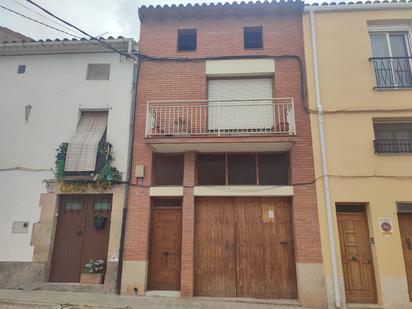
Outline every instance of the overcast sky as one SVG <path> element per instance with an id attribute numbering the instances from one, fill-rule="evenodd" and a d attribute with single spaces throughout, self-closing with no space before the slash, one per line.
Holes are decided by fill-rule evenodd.
<path id="1" fill-rule="evenodd" d="M 56 15 L 66 20 L 94 36 L 118 36 L 131 37 L 137 39 L 139 30 L 138 7 L 145 5 L 153 5 L 197 3 L 202 3 L 219 2 L 219 0 L 126 0 L 32 0 Z M 26 19 L 11 12 L 7 11 L 0 7 L 0 26 L 6 27 L 37 40 L 39 39 L 72 38 L 71 36 L 46 27 Z M 46 14 L 24 0 L 0 0 L 0 5 L 42 22 L 69 32 L 71 31 L 37 14 L 30 10 L 34 10 L 38 13 L 47 16 Z M 222 0 L 223 3 L 229 0 Z M 47 18 L 53 19 L 49 15 Z"/>

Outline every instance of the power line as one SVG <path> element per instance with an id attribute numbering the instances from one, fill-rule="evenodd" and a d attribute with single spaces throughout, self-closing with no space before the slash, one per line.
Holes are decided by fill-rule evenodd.
<path id="1" fill-rule="evenodd" d="M 129 57 L 135 58 L 137 60 L 136 58 L 115 48 L 103 41 L 91 35 L 79 28 L 52 13 L 46 9 L 34 2 L 30 0 L 26 0 L 26 1 L 35 6 L 49 15 L 53 17 L 67 25 L 75 29 L 81 33 L 89 37 L 94 40 L 98 41 L 99 42 L 108 48 L 124 56 Z"/>
<path id="2" fill-rule="evenodd" d="M 71 34 L 65 31 L 54 27 L 39 21 L 22 14 L 18 12 L 8 8 L 1 5 L 0 4 L 0 8 L 1 8 L 8 11 L 18 15 L 22 17 L 50 28 L 68 35 L 75 37 L 79 39 L 83 38 L 82 37 Z"/>
<path id="3" fill-rule="evenodd" d="M 55 24 L 66 29 L 72 33 L 73 33 L 77 35 L 79 34 L 68 27 L 62 24 L 57 22 L 54 20 L 50 18 L 45 15 L 44 15 L 21 3 L 15 0 L 9 0 L 20 6 L 38 15 Z"/>

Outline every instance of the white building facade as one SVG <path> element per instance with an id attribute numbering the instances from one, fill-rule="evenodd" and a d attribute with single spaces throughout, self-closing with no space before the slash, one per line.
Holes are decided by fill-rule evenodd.
<path id="1" fill-rule="evenodd" d="M 136 44 L 133 39 L 116 38 L 103 41 L 120 52 L 116 52 L 95 41 L 82 40 L 44 41 L 0 44 L 0 193 L 2 214 L 0 218 L 0 287 L 21 287 L 45 284 L 50 281 L 77 282 L 76 278 L 65 278 L 63 274 L 55 274 L 54 281 L 52 272 L 59 273 L 67 261 L 55 261 L 66 252 L 55 253 L 59 244 L 64 243 L 64 247 L 72 248 L 86 246 L 86 237 L 99 241 L 93 233 L 105 233 L 105 246 L 99 249 L 107 255 L 98 257 L 105 260 L 105 278 L 102 287 L 113 290 L 116 286 L 117 268 L 121 238 L 130 147 L 131 130 L 133 123 L 131 112 L 134 107 L 136 64 L 132 54 Z M 67 167 L 56 183 L 56 149 L 63 143 L 69 143 L 69 150 L 76 136 L 81 140 L 77 152 L 70 154 L 79 160 L 84 160 L 85 148 L 92 159 L 93 170 L 78 170 L 74 173 L 67 173 Z M 89 221 L 95 226 L 88 231 L 86 213 L 80 220 L 80 226 L 85 226 L 83 231 L 65 230 L 61 210 L 69 209 L 63 204 L 63 195 L 65 202 L 75 196 L 81 208 L 86 210 L 86 197 L 91 198 L 93 210 Z M 118 176 L 113 182 L 108 178 L 110 185 L 96 186 L 98 151 L 102 152 L 103 167 L 110 154 L 110 165 L 116 168 Z M 89 130 L 96 125 L 85 122 L 89 116 L 102 115 L 99 129 L 91 136 Z M 84 260 L 94 257 L 92 253 L 83 250 L 74 269 L 83 268 Z M 96 221 L 99 216 L 108 221 L 103 232 L 96 228 Z M 92 197 L 103 196 L 109 203 L 107 207 Z M 100 151 L 97 145 L 111 145 Z M 71 232 L 75 232 L 78 237 L 70 239 Z M 106 215 L 100 210 L 95 207 L 103 207 Z"/>

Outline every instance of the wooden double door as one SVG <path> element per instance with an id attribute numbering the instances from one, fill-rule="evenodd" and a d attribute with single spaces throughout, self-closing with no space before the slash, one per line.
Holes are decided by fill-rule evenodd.
<path id="1" fill-rule="evenodd" d="M 361 206 L 358 212 L 338 212 L 337 215 L 342 263 L 344 281 L 345 287 L 346 301 L 349 303 L 377 303 L 377 298 L 376 287 L 373 262 L 370 243 L 370 239 L 366 214 Z"/>
<path id="2" fill-rule="evenodd" d="M 110 228 L 111 206 L 112 200 L 111 195 L 63 195 L 60 200 L 52 261 L 51 265 L 50 278 L 51 282 L 80 282 L 80 275 L 89 259 L 101 259 L 107 262 L 108 246 Z"/>
<path id="3" fill-rule="evenodd" d="M 195 224 L 194 280 L 194 291 L 197 296 L 248 297 L 270 299 L 280 298 L 285 299 L 297 299 L 297 292 L 296 271 L 292 222 L 291 201 L 287 198 L 239 198 L 200 198 L 196 199 Z"/>
<path id="4" fill-rule="evenodd" d="M 399 213 L 398 216 L 400 230 L 402 245 L 403 253 L 408 285 L 409 295 L 410 301 L 412 301 L 412 213 Z"/>

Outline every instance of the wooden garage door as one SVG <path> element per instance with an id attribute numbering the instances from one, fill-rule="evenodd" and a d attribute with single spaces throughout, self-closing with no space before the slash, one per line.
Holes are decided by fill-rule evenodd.
<path id="1" fill-rule="evenodd" d="M 297 293 L 293 235 L 290 200 L 286 198 L 203 198 L 196 201 L 195 244 L 195 294 L 205 296 L 247 297 L 262 298 L 286 298 L 293 299 L 297 298 Z"/>

